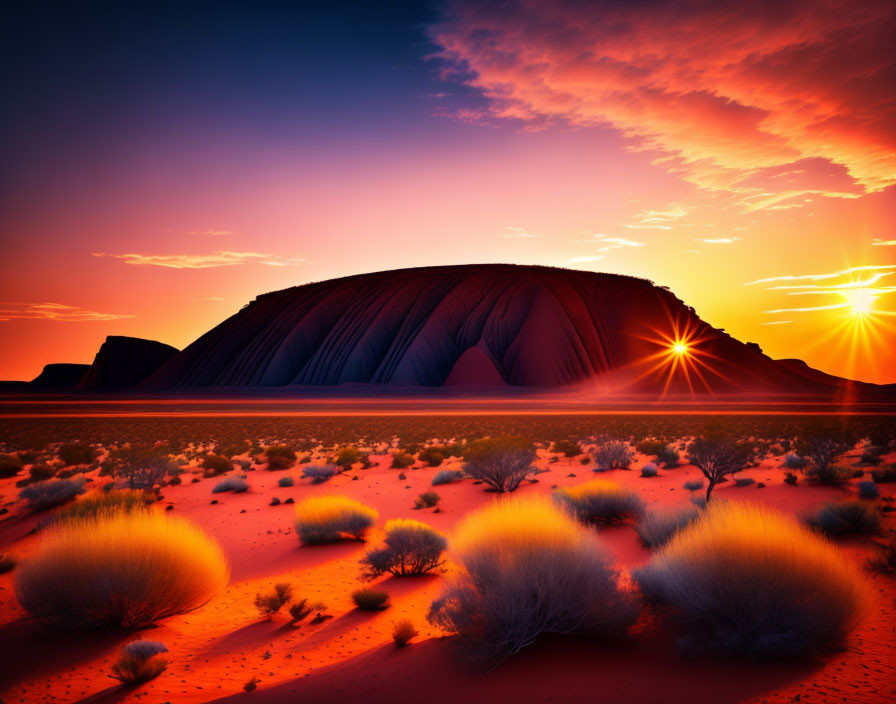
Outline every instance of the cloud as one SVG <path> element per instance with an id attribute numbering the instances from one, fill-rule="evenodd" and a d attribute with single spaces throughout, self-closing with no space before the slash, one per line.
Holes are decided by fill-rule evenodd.
<path id="1" fill-rule="evenodd" d="M 529 232 L 523 228 L 517 227 L 506 227 L 503 236 L 507 238 L 535 238 L 539 236 Z"/>
<path id="2" fill-rule="evenodd" d="M 17 319 L 40 319 L 73 322 L 108 321 L 135 317 L 134 315 L 126 314 L 106 313 L 88 310 L 80 307 L 50 302 L 44 303 L 30 303 L 0 302 L 0 321 L 7 321 Z"/>
<path id="3" fill-rule="evenodd" d="M 286 266 L 297 265 L 305 261 L 300 258 L 281 258 L 274 255 L 254 252 L 238 252 L 220 251 L 209 254 L 194 255 L 190 254 L 160 255 L 149 255 L 133 253 L 113 254 L 95 252 L 92 256 L 116 258 L 134 266 L 151 266 L 176 269 L 203 269 L 239 265 L 253 262 L 273 266 Z"/>
<path id="4" fill-rule="evenodd" d="M 220 230 L 208 229 L 210 230 L 196 231 L 191 231 L 186 234 L 193 235 L 199 235 L 220 236 L 233 234 L 233 231 L 229 230 Z"/>
<path id="5" fill-rule="evenodd" d="M 869 265 L 854 267 L 827 274 L 786 275 L 761 279 L 743 284 L 746 286 L 764 283 L 779 281 L 814 280 L 814 281 L 835 278 L 858 272 L 865 271 L 888 270 L 896 269 L 896 265 Z"/>
<path id="6" fill-rule="evenodd" d="M 628 247 L 638 247 L 645 246 L 645 243 L 631 240 L 624 238 L 608 236 L 601 234 L 593 234 L 590 239 L 580 240 L 576 240 L 577 243 L 584 244 L 595 244 L 602 245 L 595 251 L 602 252 Z"/>
<path id="7" fill-rule="evenodd" d="M 793 322 L 789 320 L 781 320 L 779 321 L 770 321 L 761 323 L 759 324 L 769 326 L 773 325 L 777 325 L 790 324 Z"/>
<path id="8" fill-rule="evenodd" d="M 600 255 L 590 255 L 586 256 L 581 256 L 575 257 L 568 259 L 569 263 L 586 263 L 595 262 L 600 260 L 604 257 Z"/>
<path id="9" fill-rule="evenodd" d="M 728 238 L 711 238 L 701 239 L 697 238 L 695 241 L 702 242 L 708 244 L 731 244 L 741 239 L 740 237 L 735 236 Z"/>
<path id="10" fill-rule="evenodd" d="M 767 0 L 735 4 L 706 0 L 687 0 L 677 3 L 557 0 L 511 0 L 485 4 L 476 0 L 448 0 L 439 20 L 428 32 L 438 46 L 444 79 L 464 83 L 480 92 L 487 105 L 470 110 L 477 122 L 486 118 L 517 121 L 529 130 L 558 124 L 615 128 L 631 141 L 632 149 L 653 152 L 656 164 L 706 189 L 748 193 L 756 191 L 785 192 L 787 201 L 809 194 L 851 196 L 880 191 L 896 183 L 896 108 L 891 87 L 896 84 L 896 54 L 892 50 L 896 13 L 892 0 L 837 1 Z M 795 202 L 777 202 L 762 207 L 797 207 Z"/>
<path id="11" fill-rule="evenodd" d="M 896 246 L 896 239 L 888 240 L 884 240 L 879 238 L 875 238 L 872 242 L 872 246 Z"/>

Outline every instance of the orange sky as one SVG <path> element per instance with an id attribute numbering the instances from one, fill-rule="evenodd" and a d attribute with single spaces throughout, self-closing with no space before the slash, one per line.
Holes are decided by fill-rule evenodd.
<path id="1" fill-rule="evenodd" d="M 418 32 L 422 47 L 397 68 L 375 51 L 337 66 L 302 94 L 303 117 L 274 99 L 292 87 L 274 82 L 266 103 L 241 102 L 235 111 L 193 116 L 189 97 L 161 92 L 164 109 L 129 113 L 110 126 L 98 121 L 54 126 L 54 137 L 18 150 L 5 169 L 0 270 L 0 379 L 31 379 L 46 362 L 89 362 L 107 334 L 149 337 L 181 348 L 260 293 L 326 278 L 398 267 L 479 262 L 534 263 L 638 275 L 670 288 L 709 322 L 777 357 L 799 357 L 823 371 L 867 381 L 896 383 L 896 184 L 896 108 L 894 104 L 893 3 L 763 3 L 736 13 L 713 2 L 676 3 L 676 11 L 615 3 L 516 2 L 494 15 L 481 3 L 451 2 Z M 383 61 L 382 97 L 354 83 L 353 66 Z M 215 69 L 206 67 L 188 88 L 206 89 Z M 228 83 L 214 93 L 230 100 L 240 88 Z"/>

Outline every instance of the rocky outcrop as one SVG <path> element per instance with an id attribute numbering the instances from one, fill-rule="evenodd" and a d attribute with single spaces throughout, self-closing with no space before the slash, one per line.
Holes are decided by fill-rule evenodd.
<path id="1" fill-rule="evenodd" d="M 69 363 L 52 363 L 46 365 L 38 376 L 29 383 L 29 389 L 71 389 L 77 387 L 90 369 L 90 365 Z"/>
<path id="2" fill-rule="evenodd" d="M 108 336 L 101 346 L 87 372 L 79 384 L 79 388 L 96 389 L 128 388 L 137 385 L 175 356 L 179 352 L 176 348 L 160 342 L 138 338 L 119 336 Z"/>
<path id="3" fill-rule="evenodd" d="M 707 324 L 668 290 L 634 277 L 542 267 L 507 265 L 465 265 L 397 270 L 324 281 L 262 295 L 179 353 L 141 385 L 145 389 L 228 387 L 327 386 L 350 384 L 558 387 L 591 384 L 613 391 L 638 392 L 819 392 L 819 379 L 765 356 L 757 346 L 744 344 Z M 685 336 L 690 340 L 687 358 L 674 363 L 669 341 Z"/>

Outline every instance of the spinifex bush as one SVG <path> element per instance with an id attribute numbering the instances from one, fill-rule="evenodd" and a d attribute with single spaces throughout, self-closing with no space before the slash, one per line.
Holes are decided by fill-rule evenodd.
<path id="1" fill-rule="evenodd" d="M 104 492 L 91 492 L 57 511 L 57 518 L 61 521 L 82 521 L 106 517 L 119 513 L 131 513 L 148 510 L 149 506 L 154 502 L 153 496 L 147 492 L 126 490 Z"/>
<path id="2" fill-rule="evenodd" d="M 667 445 L 657 456 L 657 462 L 662 464 L 667 468 L 672 468 L 677 466 L 681 460 L 678 452 L 673 445 Z"/>
<path id="3" fill-rule="evenodd" d="M 428 491 L 420 494 L 418 498 L 415 502 L 414 509 L 432 508 L 434 507 L 440 502 L 440 497 L 435 491 Z"/>
<path id="4" fill-rule="evenodd" d="M 446 458 L 445 450 L 440 446 L 429 446 L 422 449 L 418 454 L 418 459 L 423 462 L 432 467 L 440 466 Z"/>
<path id="5" fill-rule="evenodd" d="M 477 659 L 500 658 L 515 653 L 534 642 L 541 633 L 580 633 L 608 637 L 620 635 L 636 620 L 638 610 L 631 598 L 619 590 L 618 579 L 607 551 L 598 544 L 591 532 L 542 497 L 527 498 L 495 503 L 468 516 L 463 522 L 454 541 L 454 556 L 460 569 L 450 577 L 442 594 L 431 606 L 428 617 L 431 623 L 458 636 L 461 643 Z"/>
<path id="6" fill-rule="evenodd" d="M 249 487 L 247 480 L 245 478 L 238 476 L 231 476 L 225 478 L 219 482 L 213 487 L 212 492 L 213 494 L 229 492 L 238 493 L 243 493 L 247 491 Z"/>
<path id="7" fill-rule="evenodd" d="M 475 479 L 481 480 L 498 492 L 513 492 L 532 470 L 532 465 L 537 455 L 531 442 L 521 437 L 507 436 L 495 438 L 486 438 L 472 442 L 464 451 L 464 472 Z"/>
<path id="8" fill-rule="evenodd" d="M 432 486 L 442 485 L 456 482 L 462 480 L 464 477 L 464 472 L 457 470 L 440 470 L 433 478 L 431 482 Z"/>
<path id="9" fill-rule="evenodd" d="M 364 587 L 355 591 L 350 596 L 360 611 L 376 611 L 385 609 L 388 605 L 389 599 L 389 595 L 387 591 L 368 587 Z"/>
<path id="10" fill-rule="evenodd" d="M 124 684 L 135 684 L 148 681 L 160 675 L 167 668 L 167 660 L 158 655 L 168 652 L 168 648 L 160 642 L 148 640 L 136 640 L 122 647 L 120 656 L 118 661 L 112 665 L 112 678 L 117 679 Z"/>
<path id="11" fill-rule="evenodd" d="M 833 536 L 852 533 L 874 533 L 880 531 L 880 515 L 872 503 L 856 499 L 847 499 L 828 502 L 803 518 L 807 525 L 828 535 Z"/>
<path id="12" fill-rule="evenodd" d="M 412 466 L 416 461 L 413 455 L 400 451 L 392 454 L 391 468 L 398 469 L 405 469 Z"/>
<path id="13" fill-rule="evenodd" d="M 554 442 L 552 446 L 551 451 L 555 453 L 562 454 L 567 457 L 570 458 L 576 457 L 582 453 L 579 443 L 570 439 L 562 439 Z"/>
<path id="14" fill-rule="evenodd" d="M 147 625 L 171 615 L 188 611 L 206 602 L 226 585 L 230 573 L 222 549 L 198 528 L 185 520 L 150 511 L 98 516 L 95 520 L 61 522 L 45 530 L 34 552 L 16 571 L 15 589 L 20 605 L 32 615 L 67 627 L 130 628 Z"/>
<path id="15" fill-rule="evenodd" d="M 423 575 L 442 565 L 442 555 L 448 546 L 445 537 L 426 524 L 418 521 L 405 519 L 392 519 L 385 524 L 385 546 L 367 552 L 361 562 L 366 577 L 372 579 L 387 572 L 399 576 Z"/>
<path id="16" fill-rule="evenodd" d="M 324 483 L 334 477 L 340 470 L 339 466 L 331 465 L 309 465 L 303 468 L 302 478 L 311 478 L 314 484 Z"/>
<path id="17" fill-rule="evenodd" d="M 360 540 L 378 519 L 378 511 L 359 502 L 343 496 L 321 496 L 306 499 L 295 506 L 295 520 L 296 530 L 302 544 L 315 544 L 335 541 L 347 536 Z"/>
<path id="18" fill-rule="evenodd" d="M 403 619 L 393 624 L 392 637 L 397 647 L 404 647 L 415 637 L 420 634 L 409 619 Z"/>
<path id="19" fill-rule="evenodd" d="M 602 444 L 595 453 L 594 458 L 599 471 L 605 471 L 615 469 L 628 469 L 634 458 L 634 454 L 628 444 L 624 442 L 614 440 Z"/>
<path id="20" fill-rule="evenodd" d="M 641 470 L 641 476 L 647 478 L 658 477 L 658 469 L 656 463 L 650 462 L 644 465 Z"/>
<path id="21" fill-rule="evenodd" d="M 65 466 L 78 465 L 89 465 L 95 461 L 97 454 L 96 450 L 90 445 L 86 443 L 76 442 L 63 444 L 56 453 Z"/>
<path id="22" fill-rule="evenodd" d="M 647 598 L 671 608 L 688 632 L 680 643 L 684 649 L 751 657 L 778 657 L 795 656 L 837 645 L 862 616 L 867 604 L 866 587 L 859 571 L 830 543 L 799 524 L 796 520 L 755 505 L 732 503 L 711 505 L 704 516 L 677 535 L 644 567 L 633 574 Z"/>
<path id="23" fill-rule="evenodd" d="M 232 460 L 227 457 L 221 455 L 209 454 L 204 457 L 201 465 L 205 475 L 208 477 L 220 475 L 233 470 L 234 464 Z"/>
<path id="24" fill-rule="evenodd" d="M 846 482 L 853 477 L 854 472 L 854 468 L 849 466 L 836 464 L 827 464 L 823 465 L 814 465 L 804 469 L 805 475 L 810 479 L 820 484 L 831 485 L 841 484 Z"/>
<path id="25" fill-rule="evenodd" d="M 280 444 L 270 446 L 266 448 L 265 453 L 269 470 L 276 471 L 289 469 L 295 464 L 297 457 L 295 451 L 287 445 Z"/>
<path id="26" fill-rule="evenodd" d="M 644 502 L 635 491 L 625 488 L 614 482 L 599 480 L 595 480 L 578 485 L 565 487 L 555 490 L 553 494 L 554 500 L 581 521 L 593 523 L 609 523 L 618 522 L 641 515 L 644 508 Z"/>
<path id="27" fill-rule="evenodd" d="M 85 481 L 83 477 L 64 479 L 51 479 L 31 484 L 22 490 L 18 496 L 27 501 L 30 508 L 36 511 L 45 510 L 68 502 L 85 491 L 84 487 Z"/>
<path id="28" fill-rule="evenodd" d="M 256 607 L 262 615 L 270 616 L 280 611 L 280 609 L 292 600 L 293 592 L 292 586 L 287 583 L 279 583 L 274 586 L 274 590 L 266 594 L 257 594 L 254 602 Z"/>
<path id="29" fill-rule="evenodd" d="M 368 453 L 364 452 L 353 446 L 348 446 L 340 449 L 331 462 L 344 470 L 349 470 L 355 463 L 361 463 L 363 468 L 371 467 Z"/>
<path id="30" fill-rule="evenodd" d="M 639 521 L 636 527 L 636 532 L 647 547 L 658 547 L 665 544 L 678 532 L 686 527 L 699 517 L 700 513 L 695 506 L 683 506 L 681 507 L 660 507 L 645 513 Z"/>
<path id="31" fill-rule="evenodd" d="M 788 469 L 802 469 L 809 463 L 805 459 L 795 454 L 791 453 L 786 455 L 783 464 L 784 467 Z"/>

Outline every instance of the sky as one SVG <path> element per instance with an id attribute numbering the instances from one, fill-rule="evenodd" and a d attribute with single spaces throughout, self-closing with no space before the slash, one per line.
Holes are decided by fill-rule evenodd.
<path id="1" fill-rule="evenodd" d="M 896 5 L 890 0 L 721 2 L 710 0 L 322 3 L 49 3 L 36 0 L 7 10 L 1 30 L 3 66 L 0 146 L 0 379 L 29 379 L 48 362 L 90 362 L 107 334 L 151 338 L 182 348 L 263 292 L 346 275 L 413 266 L 491 262 L 537 264 L 636 275 L 669 287 L 705 320 L 777 358 L 799 358 L 828 373 L 879 383 L 896 381 L 896 178 Z"/>

